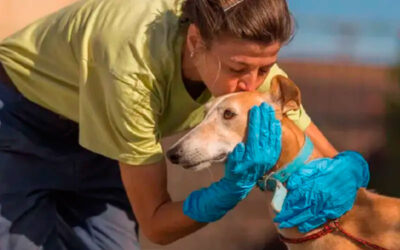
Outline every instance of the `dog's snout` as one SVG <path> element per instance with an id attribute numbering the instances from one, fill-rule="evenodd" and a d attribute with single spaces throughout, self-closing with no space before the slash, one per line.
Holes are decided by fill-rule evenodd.
<path id="1" fill-rule="evenodd" d="M 181 152 L 180 147 L 176 146 L 177 147 L 171 148 L 172 149 L 168 150 L 167 155 L 168 159 L 174 164 L 179 164 L 180 162 L 181 156 Z"/>

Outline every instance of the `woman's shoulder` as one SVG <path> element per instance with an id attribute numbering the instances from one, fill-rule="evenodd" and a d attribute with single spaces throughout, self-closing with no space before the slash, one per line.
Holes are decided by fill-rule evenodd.
<path id="1" fill-rule="evenodd" d="M 155 68 L 152 61 L 155 57 L 160 62 L 174 53 L 174 44 L 179 32 L 179 15 L 176 9 L 178 2 L 177 0 L 90 0 L 99 3 L 97 6 L 93 6 L 92 14 L 94 19 L 90 27 L 88 27 L 91 41 L 89 47 L 91 51 L 89 60 L 107 64 L 108 67 L 119 74 L 130 73 L 151 73 L 151 68 Z"/>
<path id="2" fill-rule="evenodd" d="M 277 63 L 275 63 L 270 69 L 268 74 L 262 85 L 258 88 L 258 91 L 265 92 L 269 90 L 271 83 L 272 80 L 275 76 L 280 75 L 287 77 L 287 76 L 286 72 L 279 67 Z"/>
<path id="3" fill-rule="evenodd" d="M 156 19 L 159 19 L 164 13 L 179 15 L 180 13 L 180 8 L 182 0 L 86 0 L 82 5 L 82 9 L 87 9 L 91 12 L 89 15 L 97 17 L 100 25 L 116 24 L 123 25 L 117 27 L 123 28 L 125 23 L 133 22 L 134 23 L 144 23 L 152 22 Z"/>

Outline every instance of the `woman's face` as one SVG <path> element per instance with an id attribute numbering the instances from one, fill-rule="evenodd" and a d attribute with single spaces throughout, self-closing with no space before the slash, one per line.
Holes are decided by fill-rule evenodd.
<path id="1" fill-rule="evenodd" d="M 268 74 L 270 69 L 276 62 L 281 45 L 277 42 L 275 43 L 267 44 L 234 38 L 230 36 L 222 36 L 213 41 L 208 48 L 201 49 L 195 56 L 195 66 L 200 77 L 214 97 L 230 93 L 242 91 L 252 91 L 257 89 L 263 82 Z"/>

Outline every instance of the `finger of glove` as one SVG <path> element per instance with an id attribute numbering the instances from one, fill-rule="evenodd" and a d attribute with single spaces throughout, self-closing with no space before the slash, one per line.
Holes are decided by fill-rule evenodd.
<path id="1" fill-rule="evenodd" d="M 299 210 L 298 209 L 297 214 L 293 213 L 292 216 L 287 218 L 283 221 L 281 223 L 282 228 L 285 227 L 289 227 L 298 226 L 305 223 L 312 221 L 318 218 L 320 218 L 326 220 L 327 217 L 324 212 L 319 210 L 316 206 L 315 204 L 314 204 L 307 208 L 303 211 Z"/>
<path id="2" fill-rule="evenodd" d="M 286 188 L 289 190 L 295 190 L 302 187 L 306 181 L 308 176 L 309 175 L 304 175 L 308 172 L 304 172 L 302 169 L 301 171 L 297 171 L 292 174 L 289 178 L 286 184 Z"/>
<path id="3" fill-rule="evenodd" d="M 270 149 L 270 147 L 273 147 L 273 144 L 271 144 L 271 137 L 273 137 L 272 133 L 274 132 L 270 129 L 272 129 L 271 124 L 273 121 L 274 117 L 274 112 L 271 106 L 267 105 L 266 103 L 262 103 L 260 107 L 260 143 L 261 149 L 263 152 Z"/>
<path id="4" fill-rule="evenodd" d="M 271 136 L 273 132 L 272 129 L 271 124 L 273 121 L 275 114 L 273 108 L 269 105 L 265 103 L 262 103 L 260 107 L 260 144 L 262 149 L 268 149 L 268 146 L 270 146 L 271 140 Z"/>
<path id="5" fill-rule="evenodd" d="M 325 186 L 327 190 L 335 190 L 333 189 L 343 190 L 344 192 L 350 188 L 358 188 L 357 182 L 355 176 L 351 171 L 351 167 L 355 165 L 349 157 L 336 157 L 333 159 L 325 158 L 314 160 L 308 163 L 304 167 L 292 174 L 287 183 L 287 189 L 292 190 L 303 187 L 306 185 L 312 185 L 313 182 L 318 183 Z"/>
<path id="6" fill-rule="evenodd" d="M 299 200 L 295 200 L 299 202 L 289 205 L 283 208 L 288 209 L 289 213 L 287 214 L 282 226 L 286 227 L 290 225 L 297 226 L 308 221 L 313 220 L 317 218 L 322 218 L 326 219 L 327 217 L 325 212 L 326 210 L 325 205 L 325 201 L 329 200 L 329 195 L 322 192 L 316 192 L 306 192 L 304 197 L 306 202 Z M 295 207 L 294 212 L 290 213 L 290 209 L 294 209 Z"/>
<path id="7" fill-rule="evenodd" d="M 334 194 L 330 200 L 326 202 L 323 208 L 323 213 L 322 215 L 329 219 L 333 219 L 337 218 L 341 216 L 352 208 L 356 198 L 356 191 L 354 191 L 354 193 L 346 195 L 342 195 Z M 344 194 L 347 192 L 343 192 L 340 194 Z"/>
<path id="8" fill-rule="evenodd" d="M 289 178 L 286 186 L 288 190 L 295 190 L 299 188 L 304 187 L 306 184 L 311 185 L 322 175 L 325 174 L 320 170 L 322 169 L 317 166 L 323 164 L 328 164 L 327 161 L 331 161 L 331 159 L 324 158 L 324 159 L 315 160 L 307 164 L 299 170 L 293 173 Z"/>
<path id="9" fill-rule="evenodd" d="M 245 151 L 245 145 L 242 143 L 238 143 L 240 144 L 237 144 L 233 151 L 228 155 L 227 166 L 231 172 L 234 173 L 240 172 L 240 169 L 241 163 L 243 159 Z"/>
<path id="10" fill-rule="evenodd" d="M 273 107 L 263 102 L 260 107 L 261 115 L 260 136 L 260 140 L 261 150 L 263 154 L 265 161 L 269 166 L 266 170 L 267 171 L 275 164 L 278 159 L 281 152 L 281 123 L 276 119 L 275 114 Z"/>
<path id="11" fill-rule="evenodd" d="M 305 210 L 293 217 L 280 223 L 279 226 L 279 228 L 288 228 L 297 226 L 308 221 L 314 217 L 314 215 L 311 210 L 307 209 L 308 210 Z"/>
<path id="12" fill-rule="evenodd" d="M 233 161 L 242 161 L 245 151 L 245 145 L 241 142 L 237 144 L 234 149 L 228 156 L 228 160 Z"/>
<path id="13" fill-rule="evenodd" d="M 322 195 L 315 195 L 315 193 L 310 192 L 306 192 L 296 196 L 296 199 L 288 200 L 296 202 L 289 202 L 285 204 L 279 217 L 275 219 L 280 220 L 281 225 L 280 225 L 281 228 L 297 226 L 301 224 L 314 219 L 318 216 L 320 218 L 324 218 L 326 217 L 321 210 L 322 205 L 323 207 L 323 200 L 320 196 Z"/>
<path id="14" fill-rule="evenodd" d="M 326 223 L 327 219 L 325 218 L 314 218 L 308 221 L 298 225 L 298 230 L 302 233 L 306 233 Z"/>
<path id="15" fill-rule="evenodd" d="M 259 141 L 260 125 L 261 121 L 260 116 L 260 110 L 258 106 L 254 106 L 250 111 L 249 117 L 248 132 L 246 144 L 245 159 L 248 160 L 255 160 L 259 153 Z"/>
<path id="16" fill-rule="evenodd" d="M 349 175 L 350 175 L 356 180 L 359 187 L 366 187 L 368 184 L 370 177 L 368 164 L 361 154 L 357 152 L 353 151 L 344 151 L 335 156 L 334 160 L 340 161 L 342 163 L 339 165 L 345 167 L 343 171 Z"/>
<path id="17" fill-rule="evenodd" d="M 279 156 L 281 152 L 282 144 L 281 146 L 282 140 L 282 127 L 281 122 L 274 118 L 274 119 L 271 125 L 271 129 L 273 137 L 270 139 L 272 140 L 271 144 L 273 144 L 275 149 L 275 158 L 277 159 Z"/>
<path id="18" fill-rule="evenodd" d="M 311 199 L 312 201 L 312 196 L 311 198 L 312 193 L 308 191 L 304 192 L 302 192 L 298 190 L 294 190 L 293 192 L 289 192 L 287 197 L 285 199 L 281 212 L 274 218 L 274 222 L 276 222 L 281 223 L 290 219 L 296 216 L 306 210 L 310 210 L 310 209 L 312 205 Z"/>
<path id="19" fill-rule="evenodd" d="M 281 151 L 281 143 L 282 129 L 280 121 L 279 121 L 275 118 L 275 114 L 273 110 L 272 112 L 273 117 L 272 115 L 270 122 L 270 135 L 269 140 L 270 156 L 271 162 L 274 166 L 280 155 Z"/>
<path id="20" fill-rule="evenodd" d="M 279 223 L 285 223 L 289 221 L 294 218 L 298 217 L 298 216 L 306 211 L 308 212 L 306 213 L 310 213 L 309 207 L 297 207 L 299 208 L 284 209 L 278 214 L 276 216 L 273 220 L 274 222 Z"/>

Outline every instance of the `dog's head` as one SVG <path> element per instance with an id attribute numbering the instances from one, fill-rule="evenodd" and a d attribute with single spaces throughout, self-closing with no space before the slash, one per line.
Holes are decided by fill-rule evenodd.
<path id="1" fill-rule="evenodd" d="M 212 162 L 221 162 L 225 160 L 227 156 L 239 142 L 245 141 L 247 132 L 248 114 L 249 110 L 255 105 L 259 105 L 263 102 L 270 104 L 275 110 L 276 117 L 279 121 L 288 111 L 299 109 L 301 101 L 300 92 L 296 85 L 288 78 L 282 76 L 278 76 L 272 79 L 270 91 L 265 93 L 255 92 L 243 92 L 230 94 L 219 97 L 208 103 L 205 108 L 205 117 L 202 122 L 172 146 L 167 152 L 167 156 L 172 163 L 180 165 L 187 169 L 198 170 L 208 167 Z"/>

